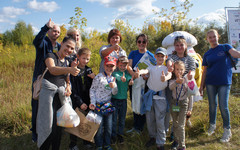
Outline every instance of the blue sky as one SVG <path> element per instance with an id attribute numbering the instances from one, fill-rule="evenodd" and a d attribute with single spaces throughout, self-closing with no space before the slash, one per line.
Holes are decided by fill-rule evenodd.
<path id="1" fill-rule="evenodd" d="M 14 29 L 15 23 L 20 20 L 32 25 L 35 33 L 37 33 L 44 24 L 51 18 L 55 23 L 60 25 L 65 24 L 67 29 L 70 16 L 71 17 L 74 16 L 74 11 L 75 7 L 81 7 L 83 12 L 82 16 L 87 18 L 87 26 L 84 30 L 89 31 L 95 29 L 102 32 L 107 32 L 112 28 L 110 26 L 114 19 L 118 19 L 119 18 L 124 20 L 127 19 L 132 27 L 141 28 L 146 20 L 146 19 L 153 20 L 157 18 L 153 14 L 152 9 L 158 11 L 162 8 L 168 8 L 172 6 L 169 0 L 0 0 L 0 33 L 4 33 L 5 31 Z M 190 0 L 193 5 L 187 18 L 195 19 L 198 18 L 198 23 L 202 23 L 205 24 L 215 20 L 216 24 L 222 25 L 226 20 L 220 16 L 225 15 L 225 7 L 238 7 L 240 2 L 239 0 Z M 178 2 L 183 0 L 175 0 Z"/>

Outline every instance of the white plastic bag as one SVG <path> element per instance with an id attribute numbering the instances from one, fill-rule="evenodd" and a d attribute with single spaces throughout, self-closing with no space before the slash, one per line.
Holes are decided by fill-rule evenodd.
<path id="1" fill-rule="evenodd" d="M 58 126 L 67 127 L 75 127 L 79 125 L 80 121 L 80 119 L 76 112 L 75 112 L 69 103 L 64 103 L 64 104 L 57 112 L 57 124 Z"/>
<path id="2" fill-rule="evenodd" d="M 102 117 L 99 115 L 98 115 L 92 111 L 89 111 L 86 117 L 87 120 L 95 123 L 100 124 L 102 120 Z"/>
<path id="3" fill-rule="evenodd" d="M 188 95 L 197 95 L 199 91 L 198 87 L 197 86 L 196 82 L 194 78 L 190 80 L 189 81 L 187 77 L 186 76 L 188 88 Z"/>

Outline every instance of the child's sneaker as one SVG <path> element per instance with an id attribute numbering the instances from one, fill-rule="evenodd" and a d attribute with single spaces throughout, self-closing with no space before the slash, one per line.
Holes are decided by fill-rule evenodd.
<path id="1" fill-rule="evenodd" d="M 171 146 L 171 149 L 173 150 L 177 150 L 178 144 L 178 142 L 176 141 L 174 141 Z"/>
<path id="2" fill-rule="evenodd" d="M 110 145 L 108 145 L 103 147 L 105 148 L 103 149 L 108 150 L 113 150 Z"/>
<path id="3" fill-rule="evenodd" d="M 156 139 L 154 138 L 150 138 L 150 140 L 145 144 L 145 148 L 146 146 L 147 148 L 154 145 L 156 143 Z"/>
<path id="4" fill-rule="evenodd" d="M 216 124 L 210 124 L 207 134 L 209 135 L 207 136 L 210 136 L 214 133 L 216 128 Z"/>
<path id="5" fill-rule="evenodd" d="M 231 132 L 231 130 L 229 129 L 224 128 L 224 132 L 222 138 L 219 140 L 224 143 L 226 142 L 230 142 L 229 141 L 232 135 Z"/>

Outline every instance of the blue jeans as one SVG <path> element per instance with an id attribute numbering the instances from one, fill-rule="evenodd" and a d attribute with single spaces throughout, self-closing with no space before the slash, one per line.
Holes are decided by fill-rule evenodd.
<path id="1" fill-rule="evenodd" d="M 223 128 L 231 129 L 230 128 L 230 114 L 228 106 L 229 95 L 230 91 L 231 85 L 206 85 L 207 92 L 209 104 L 209 114 L 210 124 L 216 124 L 217 106 L 219 102 L 219 108 L 222 116 L 223 122 Z M 218 100 L 217 102 L 217 98 L 218 96 Z"/>
<path id="2" fill-rule="evenodd" d="M 97 112 L 97 114 L 102 116 L 102 121 L 98 130 L 94 138 L 95 140 L 96 147 L 101 147 L 106 146 L 111 144 L 111 140 L 112 126 L 112 113 L 110 113 L 107 115 L 101 115 L 99 112 L 95 111 L 96 114 Z"/>
<path id="3" fill-rule="evenodd" d="M 112 131 L 112 137 L 116 137 L 118 135 L 116 134 L 121 135 L 125 134 L 124 133 L 125 123 L 126 114 L 127 110 L 127 100 L 125 99 L 116 99 L 112 98 L 111 103 L 112 101 L 113 106 L 115 106 L 115 110 L 113 114 Z M 117 129 L 117 124 L 118 126 L 118 132 Z"/>

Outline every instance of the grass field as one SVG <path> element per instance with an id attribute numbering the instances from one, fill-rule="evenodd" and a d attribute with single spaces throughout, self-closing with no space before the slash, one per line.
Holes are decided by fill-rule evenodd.
<path id="1" fill-rule="evenodd" d="M 31 142 L 31 134 L 30 130 L 31 124 L 31 86 L 32 74 L 35 56 L 33 51 L 27 51 L 23 53 L 14 53 L 14 55 L 8 56 L 0 55 L 0 150 L 32 150 L 37 149 L 36 144 Z M 228 143 L 220 143 L 219 140 L 221 137 L 223 132 L 222 125 L 222 119 L 219 110 L 217 116 L 217 128 L 215 134 L 209 137 L 205 133 L 208 128 L 208 103 L 206 99 L 202 101 L 194 103 L 193 114 L 191 120 L 193 125 L 192 128 L 186 128 L 186 145 L 188 150 L 239 150 L 240 148 L 240 97 L 238 96 L 230 96 L 229 105 L 231 117 L 232 134 L 233 134 L 231 141 Z M 148 134 L 145 125 L 145 128 L 142 134 L 133 136 L 125 135 L 125 144 L 112 146 L 116 150 L 142 150 L 146 149 L 144 146 L 148 139 Z M 131 129 L 133 124 L 132 111 L 131 113 L 130 101 L 128 101 L 128 110 L 126 122 L 126 130 Z M 61 146 L 61 150 L 64 150 L 68 149 L 69 139 L 69 134 L 64 132 L 63 133 Z M 171 144 L 168 139 L 165 148 L 169 149 Z M 81 141 L 79 138 L 78 143 L 79 148 L 83 150 Z M 154 146 L 148 149 L 151 150 L 156 149 L 156 147 Z"/>

